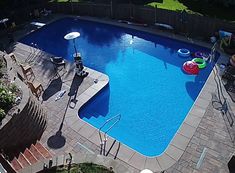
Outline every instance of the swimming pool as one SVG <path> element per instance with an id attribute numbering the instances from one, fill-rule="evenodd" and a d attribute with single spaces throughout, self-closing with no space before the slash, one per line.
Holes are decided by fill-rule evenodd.
<path id="1" fill-rule="evenodd" d="M 180 48 L 186 48 L 193 52 L 200 50 L 209 53 L 208 49 L 195 45 L 131 29 L 123 28 L 110 25 L 87 21 L 74 18 L 64 18 L 42 28 L 24 37 L 21 42 L 28 44 L 35 43 L 44 50 L 58 56 L 62 56 L 71 61 L 74 50 L 72 41 L 68 41 L 63 38 L 67 33 L 74 31 L 80 32 L 82 36 L 75 40 L 77 48 L 82 55 L 84 64 L 89 67 L 108 75 L 110 79 L 109 85 L 107 86 L 79 110 L 79 116 L 85 121 L 98 128 L 103 125 L 105 121 L 118 114 L 121 114 L 121 120 L 107 133 L 111 136 L 142 154 L 148 156 L 156 156 L 162 153 L 166 148 L 184 120 L 202 88 L 212 69 L 213 64 L 208 64 L 206 68 L 201 70 L 198 76 L 186 75 L 182 70 L 182 64 L 187 60 L 193 59 L 192 57 L 184 58 L 178 56 L 176 51 Z"/>

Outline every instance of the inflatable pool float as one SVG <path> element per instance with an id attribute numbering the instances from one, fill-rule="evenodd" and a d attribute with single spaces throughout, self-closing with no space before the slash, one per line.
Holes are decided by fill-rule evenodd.
<path id="1" fill-rule="evenodd" d="M 186 61 L 183 65 L 183 69 L 186 73 L 196 75 L 199 73 L 199 68 L 197 64 L 198 63 L 196 63 L 192 61 Z"/>
<path id="2" fill-rule="evenodd" d="M 194 58 L 192 61 L 194 62 L 198 65 L 199 69 L 202 69 L 206 67 L 206 61 L 204 59 L 200 58 Z"/>
<path id="3" fill-rule="evenodd" d="M 190 55 L 190 51 L 187 49 L 181 48 L 183 49 L 179 49 L 177 52 L 179 56 L 184 57 L 189 57 Z"/>

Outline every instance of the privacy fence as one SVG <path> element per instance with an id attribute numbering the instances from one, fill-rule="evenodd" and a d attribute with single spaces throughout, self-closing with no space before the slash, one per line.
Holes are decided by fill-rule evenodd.
<path id="1" fill-rule="evenodd" d="M 131 19 L 142 23 L 146 23 L 152 25 L 155 23 L 162 23 L 170 25 L 175 28 L 175 32 L 188 34 L 190 36 L 196 36 L 206 38 L 210 37 L 215 32 L 219 30 L 225 30 L 230 31 L 235 33 L 235 22 L 229 22 L 214 18 L 204 17 L 197 15 L 178 12 L 149 7 L 130 4 L 114 4 L 110 5 L 104 4 L 75 3 L 74 3 L 48 3 L 48 8 L 55 12 L 62 13 L 71 14 L 83 16 L 91 16 L 107 18 L 120 19 L 130 20 Z"/>
<path id="2" fill-rule="evenodd" d="M 176 33 L 181 33 L 186 34 L 190 36 L 206 38 L 210 37 L 215 32 L 219 30 L 225 30 L 230 31 L 235 33 L 235 22 L 230 22 L 221 20 L 216 18 L 204 17 L 197 15 L 178 12 L 149 7 L 130 4 L 104 4 L 84 3 L 80 3 L 66 2 L 64 3 L 50 2 L 46 4 L 42 4 L 38 6 L 33 6 L 22 9 L 15 10 L 15 15 L 16 21 L 24 18 L 29 18 L 29 13 L 33 11 L 33 9 L 37 9 L 42 10 L 44 7 L 53 11 L 53 13 L 60 13 L 77 15 L 82 16 L 92 16 L 102 18 L 108 18 L 129 20 L 132 19 L 139 22 L 144 23 L 151 25 L 155 23 L 162 23 L 170 25 L 174 28 Z"/>

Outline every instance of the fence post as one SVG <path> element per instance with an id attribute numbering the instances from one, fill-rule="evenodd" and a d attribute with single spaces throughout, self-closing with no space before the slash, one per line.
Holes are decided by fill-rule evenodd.
<path id="1" fill-rule="evenodd" d="M 133 10 L 132 6 L 132 2 L 130 0 L 129 6 L 130 10 L 130 14 L 129 19 L 132 19 L 133 17 L 133 11 L 131 10 Z"/>
<path id="2" fill-rule="evenodd" d="M 110 3 L 110 18 L 113 18 L 113 1 L 111 0 Z"/>
<path id="3" fill-rule="evenodd" d="M 157 13 L 157 4 L 155 4 L 154 7 L 154 13 L 155 11 L 154 16 L 154 25 L 156 23 Z"/>
<path id="4" fill-rule="evenodd" d="M 73 3 L 72 0 L 70 0 L 71 7 L 71 11 L 72 15 L 74 11 L 73 7 Z"/>

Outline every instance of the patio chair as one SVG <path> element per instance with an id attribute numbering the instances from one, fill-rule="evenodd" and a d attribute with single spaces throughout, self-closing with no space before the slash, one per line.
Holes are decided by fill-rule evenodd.
<path id="1" fill-rule="evenodd" d="M 62 76 L 58 73 L 63 70 L 64 70 L 64 74 L 67 72 L 66 67 L 66 63 L 64 59 L 65 58 L 59 57 L 51 57 L 50 60 L 52 63 L 54 67 L 55 75 L 52 79 L 56 77 L 57 76 Z"/>
<path id="2" fill-rule="evenodd" d="M 18 64 L 17 59 L 16 61 L 16 56 L 12 53 L 10 53 L 9 56 L 12 60 L 14 63 Z"/>
<path id="3" fill-rule="evenodd" d="M 28 82 L 30 81 L 27 82 L 28 86 L 33 94 L 39 99 L 39 98 L 44 90 L 42 84 L 38 82 L 34 81 L 35 82 Z"/>
<path id="4" fill-rule="evenodd" d="M 16 57 L 14 53 L 10 53 L 9 56 L 12 60 L 13 62 L 19 66 L 20 66 L 20 67 L 22 71 L 23 75 L 22 77 L 24 76 L 26 80 L 32 79 L 31 78 L 32 77 L 36 78 L 35 77 L 35 76 L 32 69 L 30 65 L 25 63 L 25 64 L 18 62 Z M 28 78 L 29 76 L 30 78 Z"/>
<path id="5" fill-rule="evenodd" d="M 26 80 L 30 80 L 32 77 L 35 78 L 35 75 L 30 65 L 24 65 L 20 64 L 20 66 L 22 70 L 24 76 Z M 29 77 L 31 78 L 28 78 Z"/>

